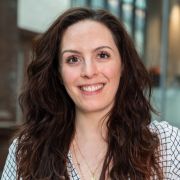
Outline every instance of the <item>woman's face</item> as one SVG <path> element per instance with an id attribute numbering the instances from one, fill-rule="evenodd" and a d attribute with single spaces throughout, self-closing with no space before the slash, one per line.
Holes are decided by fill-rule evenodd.
<path id="1" fill-rule="evenodd" d="M 63 83 L 69 95 L 75 103 L 77 113 L 78 112 L 96 112 L 104 110 L 108 112 L 112 107 L 114 102 L 120 79 L 121 73 L 121 58 L 118 50 L 114 41 L 110 30 L 104 25 L 98 22 L 91 20 L 84 20 L 70 26 L 65 32 L 62 39 L 61 45 L 60 72 L 62 77 Z"/>

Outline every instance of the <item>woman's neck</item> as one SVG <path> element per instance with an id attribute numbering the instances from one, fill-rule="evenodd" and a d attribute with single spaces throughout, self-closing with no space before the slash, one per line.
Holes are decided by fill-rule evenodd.
<path id="1" fill-rule="evenodd" d="M 76 116 L 76 132 L 78 136 L 82 137 L 88 141 L 96 139 L 96 140 L 101 139 L 101 140 L 105 140 L 107 131 L 106 125 L 107 119 L 108 118 L 104 116 L 106 115 L 98 112 L 93 112 L 95 113 L 77 113 Z"/>
<path id="2" fill-rule="evenodd" d="M 76 130 L 74 138 L 72 142 L 71 149 L 72 157 L 74 157 L 75 166 L 78 171 L 79 168 L 79 174 L 84 176 L 84 179 L 90 179 L 95 176 L 97 178 L 99 178 L 101 173 L 104 160 L 107 150 L 106 134 L 107 130 L 106 126 L 107 118 L 108 117 L 105 118 L 106 113 L 87 113 L 77 112 L 76 110 L 76 117 L 75 121 L 76 123 L 76 127 L 75 125 Z M 75 165 L 79 164 L 79 166 Z"/>

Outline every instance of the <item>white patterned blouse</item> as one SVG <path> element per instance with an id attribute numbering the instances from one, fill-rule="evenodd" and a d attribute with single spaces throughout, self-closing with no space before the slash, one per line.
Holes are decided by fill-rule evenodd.
<path id="1" fill-rule="evenodd" d="M 159 136 L 161 145 L 160 144 L 160 149 L 161 155 L 160 160 L 163 167 L 164 175 L 164 180 L 180 180 L 180 131 L 179 129 L 168 124 L 167 122 L 163 121 L 161 122 L 153 121 L 150 126 L 149 128 L 150 128 L 152 132 L 157 132 Z M 16 180 L 16 164 L 15 157 L 16 145 L 16 141 L 14 141 L 11 145 L 9 149 L 9 151 L 2 175 L 1 180 Z M 80 178 L 75 168 L 74 168 L 71 156 L 69 152 L 68 156 L 67 169 L 71 180 L 80 180 Z M 153 177 L 152 179 L 154 180 L 157 178 Z"/>

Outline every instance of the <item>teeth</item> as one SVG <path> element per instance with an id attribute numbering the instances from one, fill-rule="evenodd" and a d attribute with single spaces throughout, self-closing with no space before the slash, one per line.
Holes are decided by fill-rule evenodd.
<path id="1" fill-rule="evenodd" d="M 100 84 L 98 85 L 84 86 L 81 87 L 81 90 L 91 92 L 96 91 L 102 88 L 103 86 L 103 84 Z"/>

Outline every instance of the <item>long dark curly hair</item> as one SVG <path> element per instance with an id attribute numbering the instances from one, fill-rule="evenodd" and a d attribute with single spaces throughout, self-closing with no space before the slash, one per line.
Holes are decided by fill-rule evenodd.
<path id="1" fill-rule="evenodd" d="M 120 82 L 115 99 L 114 106 L 108 115 L 107 127 L 108 131 L 107 136 L 108 149 L 105 158 L 100 179 L 104 180 L 106 172 L 109 171 L 110 178 L 114 180 L 126 180 L 129 178 L 133 180 L 148 180 L 155 175 L 159 180 L 163 180 L 163 175 L 162 170 L 159 164 L 159 140 L 157 134 L 150 131 L 149 126 L 151 122 L 151 112 L 153 109 L 150 104 L 151 86 L 149 75 L 141 61 L 132 41 L 120 21 L 105 10 L 93 10 L 85 8 L 73 8 L 66 11 L 58 17 L 48 30 L 35 40 L 34 44 L 32 61 L 28 67 L 27 73 L 28 79 L 24 89 L 20 97 L 20 104 L 24 113 L 25 122 L 18 134 L 17 141 L 18 141 L 16 154 L 18 179 L 29 180 L 52 180 L 69 179 L 66 166 L 67 160 L 67 156 L 75 131 L 75 104 L 67 93 L 62 83 L 59 69 L 61 42 L 64 33 L 69 26 L 80 21 L 89 19 L 104 24 L 111 32 L 121 57 L 123 69 L 121 75 Z M 109 168 L 111 162 L 113 162 L 111 168 Z"/>

